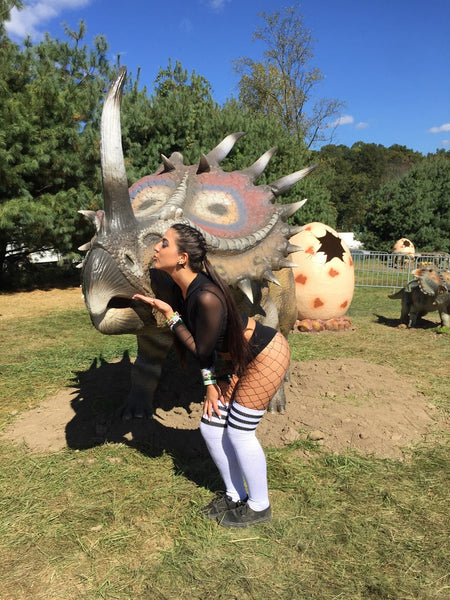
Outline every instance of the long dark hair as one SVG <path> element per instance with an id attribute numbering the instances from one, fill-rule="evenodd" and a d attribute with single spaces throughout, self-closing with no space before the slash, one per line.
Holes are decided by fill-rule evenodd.
<path id="1" fill-rule="evenodd" d="M 185 224 L 177 223 L 171 227 L 177 234 L 176 244 L 179 252 L 185 252 L 188 256 L 188 265 L 194 273 L 198 273 L 204 270 L 207 275 L 220 290 L 224 298 L 227 310 L 227 326 L 226 335 L 228 349 L 237 375 L 241 375 L 251 358 L 249 345 L 243 334 L 243 324 L 235 301 L 228 286 L 215 269 L 207 257 L 207 245 L 204 237 L 197 229 Z"/>

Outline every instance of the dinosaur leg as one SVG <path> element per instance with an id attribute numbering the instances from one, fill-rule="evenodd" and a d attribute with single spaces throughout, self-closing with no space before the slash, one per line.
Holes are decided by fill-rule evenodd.
<path id="1" fill-rule="evenodd" d="M 161 375 L 162 364 L 167 354 L 172 342 L 170 334 L 164 332 L 155 334 L 150 336 L 138 336 L 138 355 L 132 368 L 131 377 L 131 386 L 129 394 L 124 405 L 121 409 L 121 415 L 123 419 L 128 420 L 134 418 L 149 418 L 153 413 L 153 400 L 155 391 Z"/>
<path id="2" fill-rule="evenodd" d="M 441 325 L 441 326 L 450 327 L 450 315 L 449 313 L 444 311 L 440 311 Z"/>

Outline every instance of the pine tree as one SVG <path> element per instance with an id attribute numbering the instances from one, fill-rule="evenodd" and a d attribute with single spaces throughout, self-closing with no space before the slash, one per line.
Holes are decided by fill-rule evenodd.
<path id="1" fill-rule="evenodd" d="M 21 47 L 11 42 L 5 35 L 1 36 L 0 80 L 2 99 L 0 107 L 0 260 L 4 269 L 7 244 L 11 244 L 24 254 L 50 248 L 66 253 L 76 250 L 79 240 L 86 237 L 86 226 L 77 211 L 83 208 L 96 208 L 100 200 L 100 186 L 98 150 L 98 113 L 101 99 L 111 76 L 111 69 L 106 58 L 107 44 L 103 37 L 96 38 L 92 49 L 82 44 L 86 26 L 81 22 L 78 31 L 66 30 L 67 42 L 47 37 L 35 46 L 28 38 Z"/>

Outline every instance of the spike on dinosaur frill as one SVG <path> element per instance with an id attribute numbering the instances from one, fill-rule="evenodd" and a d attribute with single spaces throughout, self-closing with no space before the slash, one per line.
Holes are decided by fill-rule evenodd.
<path id="1" fill-rule="evenodd" d="M 244 175 L 248 175 L 254 183 L 258 179 L 265 169 L 270 160 L 277 150 L 277 148 L 273 147 L 265 153 L 254 163 L 249 167 L 241 171 Z"/>
<path id="2" fill-rule="evenodd" d="M 102 210 L 95 211 L 89 210 L 79 210 L 78 213 L 81 214 L 90 221 L 94 224 L 97 232 L 100 230 L 102 222 L 104 215 L 104 211 Z"/>
<path id="3" fill-rule="evenodd" d="M 169 172 L 175 170 L 176 167 L 175 167 L 174 163 L 163 154 L 161 154 L 161 158 L 164 166 L 164 172 Z"/>
<path id="4" fill-rule="evenodd" d="M 289 228 L 289 232 L 287 237 L 291 237 L 303 231 L 304 231 L 305 227 L 303 226 L 292 226 L 290 227 Z"/>
<path id="5" fill-rule="evenodd" d="M 175 165 L 183 165 L 184 163 L 184 158 L 183 156 L 180 152 L 176 151 L 172 153 L 169 158 L 170 162 L 174 164 Z"/>
<path id="6" fill-rule="evenodd" d="M 252 304 L 253 304 L 254 299 L 253 298 L 253 294 L 252 287 L 250 279 L 246 278 L 245 278 L 238 281 L 237 284 L 240 290 L 242 291 Z"/>
<path id="7" fill-rule="evenodd" d="M 225 138 L 211 151 L 206 155 L 206 157 L 210 165 L 214 166 L 218 166 L 226 157 L 232 149 L 237 140 L 245 134 L 245 132 L 237 132 L 229 135 Z"/>
<path id="8" fill-rule="evenodd" d="M 299 266 L 295 263 L 287 259 L 282 258 L 279 263 L 279 268 L 295 268 Z"/>
<path id="9" fill-rule="evenodd" d="M 307 200 L 305 198 L 304 200 L 294 203 L 280 206 L 280 215 L 283 220 L 286 220 L 291 216 L 305 204 Z"/>
<path id="10" fill-rule="evenodd" d="M 303 169 L 281 178 L 269 185 L 273 193 L 276 197 L 282 194 L 288 190 L 296 183 L 305 177 L 311 172 L 316 169 L 318 165 L 313 165 Z"/>
<path id="11" fill-rule="evenodd" d="M 281 284 L 275 276 L 272 271 L 268 270 L 266 270 L 263 274 L 263 278 L 267 281 L 271 282 L 279 286 L 281 286 Z"/>
<path id="12" fill-rule="evenodd" d="M 197 174 L 200 174 L 205 172 L 209 172 L 211 168 L 208 159 L 206 155 L 202 154 L 201 158 L 198 165 Z"/>
<path id="13" fill-rule="evenodd" d="M 81 251 L 88 251 L 90 248 L 92 244 L 92 242 L 88 242 L 78 247 L 78 250 Z"/>
<path id="14" fill-rule="evenodd" d="M 286 253 L 289 254 L 300 251 L 301 251 L 305 250 L 303 248 L 299 246 L 294 244 L 288 243 L 286 247 Z"/>
<path id="15" fill-rule="evenodd" d="M 86 218 L 92 222 L 94 222 L 96 214 L 96 212 L 92 210 L 78 210 L 78 213 L 81 214 Z"/>

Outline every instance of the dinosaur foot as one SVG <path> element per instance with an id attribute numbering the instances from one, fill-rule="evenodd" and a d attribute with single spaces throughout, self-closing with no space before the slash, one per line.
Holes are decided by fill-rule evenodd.
<path id="1" fill-rule="evenodd" d="M 132 402 L 127 401 L 121 406 L 117 409 L 114 416 L 119 419 L 123 421 L 129 421 L 135 419 L 147 419 L 152 418 L 153 414 L 151 407 L 146 404 L 142 401 Z"/>
<path id="2" fill-rule="evenodd" d="M 349 317 L 343 316 L 344 317 L 333 318 L 325 320 L 319 319 L 307 319 L 297 320 L 294 326 L 294 331 L 305 332 L 332 331 L 343 331 L 350 328 L 351 324 L 351 321 Z"/>

